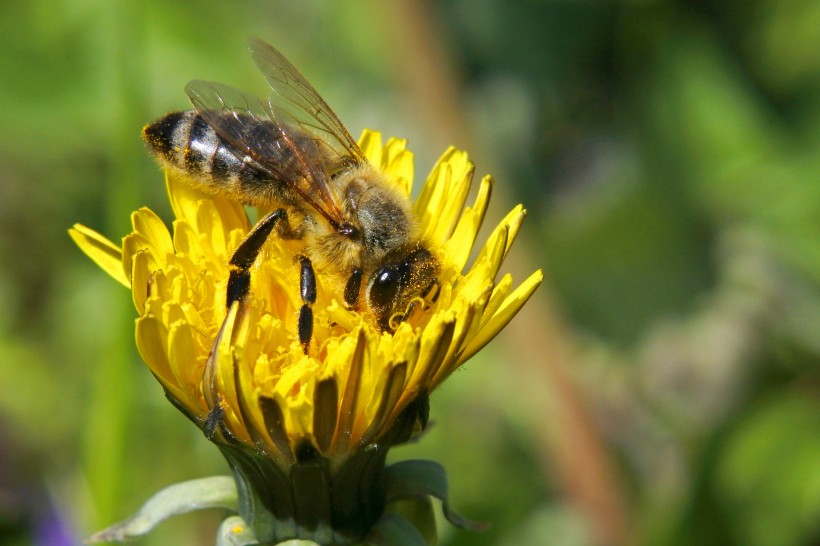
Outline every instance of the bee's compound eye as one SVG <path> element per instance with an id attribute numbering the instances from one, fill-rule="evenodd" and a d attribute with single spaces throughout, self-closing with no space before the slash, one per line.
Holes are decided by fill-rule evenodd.
<path id="1" fill-rule="evenodd" d="M 375 273 L 372 279 L 368 295 L 370 305 L 379 308 L 390 307 L 400 287 L 402 276 L 400 268 L 395 265 L 389 265 L 383 267 Z"/>

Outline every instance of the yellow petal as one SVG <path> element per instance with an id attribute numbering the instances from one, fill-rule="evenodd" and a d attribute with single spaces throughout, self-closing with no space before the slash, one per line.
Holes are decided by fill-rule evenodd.
<path id="1" fill-rule="evenodd" d="M 237 390 L 235 369 L 237 364 L 235 351 L 232 342 L 232 336 L 243 319 L 239 312 L 239 304 L 234 304 L 226 317 L 221 330 L 223 334 L 215 340 L 216 345 L 213 350 L 216 356 L 215 384 L 217 390 L 225 399 L 229 408 L 238 408 Z M 249 437 L 240 414 L 235 411 L 226 412 L 225 418 L 231 431 L 240 438 L 247 441 Z"/>
<path id="2" fill-rule="evenodd" d="M 189 302 L 185 302 L 180 306 L 188 323 L 197 331 L 203 334 L 210 332 L 210 325 L 205 320 L 199 308 Z M 206 354 L 210 347 L 199 347 L 205 351 L 201 351 L 197 354 Z M 203 307 L 202 311 L 206 312 L 209 310 Z"/>
<path id="3" fill-rule="evenodd" d="M 135 307 L 140 315 L 144 314 L 145 308 L 145 303 L 149 296 L 151 288 L 149 285 L 152 281 L 156 263 L 147 252 L 138 252 L 132 259 L 132 270 L 131 274 L 132 284 L 132 296 Z"/>
<path id="4" fill-rule="evenodd" d="M 173 241 L 177 252 L 185 255 L 195 262 L 201 261 L 205 258 L 205 253 L 198 235 L 187 221 L 181 220 L 176 220 L 173 224 L 174 232 Z"/>
<path id="5" fill-rule="evenodd" d="M 227 233 L 232 233 L 239 230 L 242 234 L 241 239 L 249 231 L 250 227 L 248 218 L 244 207 L 238 202 L 232 199 L 228 199 L 223 197 L 213 198 L 214 207 L 219 215 L 222 224 Z"/>
<path id="6" fill-rule="evenodd" d="M 338 384 L 335 377 L 320 377 L 314 379 L 312 432 L 317 445 L 321 451 L 328 452 L 337 427 L 338 411 Z"/>
<path id="7" fill-rule="evenodd" d="M 69 231 L 70 236 L 83 252 L 108 274 L 126 287 L 130 288 L 130 283 L 122 268 L 122 250 L 100 234 L 80 224 L 75 224 Z"/>
<path id="8" fill-rule="evenodd" d="M 381 368 L 382 374 L 374 389 L 372 400 L 366 409 L 366 413 L 363 425 L 367 426 L 366 430 L 357 435 L 363 445 L 372 441 L 376 436 L 382 432 L 388 423 L 391 412 L 397 407 L 403 391 L 406 379 L 408 365 L 406 361 L 397 362 Z"/>
<path id="9" fill-rule="evenodd" d="M 423 331 L 419 358 L 407 386 L 410 392 L 429 389 L 432 380 L 449 351 L 453 341 L 456 324 L 455 313 L 449 312 L 436 314 Z M 410 400 L 402 400 L 406 403 Z"/>
<path id="10" fill-rule="evenodd" d="M 493 283 L 496 272 L 502 261 L 507 239 L 507 230 L 505 225 L 500 230 L 488 239 L 487 244 L 478 257 L 458 289 L 458 297 L 463 298 L 469 301 L 478 298 L 485 290 L 487 286 Z M 492 248 L 487 246 L 493 244 Z"/>
<path id="11" fill-rule="evenodd" d="M 243 419 L 249 426 L 249 431 L 255 431 L 258 436 L 271 447 L 269 453 L 279 464 L 284 466 L 288 460 L 288 454 L 281 449 L 271 435 L 263 413 L 259 390 L 250 372 L 247 361 L 238 362 L 239 384 L 239 400 L 243 415 Z"/>
<path id="12" fill-rule="evenodd" d="M 346 331 L 350 331 L 354 329 L 358 323 L 359 319 L 355 313 L 347 309 L 336 300 L 334 299 L 327 310 L 330 320 L 337 324 Z"/>
<path id="13" fill-rule="evenodd" d="M 382 136 L 380 132 L 365 129 L 359 139 L 358 143 L 364 155 L 373 166 L 380 166 L 382 163 Z"/>
<path id="14" fill-rule="evenodd" d="M 172 240 L 167 228 L 160 218 L 150 209 L 144 207 L 132 213 L 131 218 L 133 227 L 135 232 L 139 233 L 152 244 L 163 264 L 167 255 L 174 253 L 174 248 Z"/>
<path id="15" fill-rule="evenodd" d="M 495 277 L 503 261 L 510 249 L 515 237 L 520 229 L 522 223 L 526 213 L 522 206 L 518 205 L 501 221 L 487 240 L 476 260 L 477 264 L 486 258 L 492 262 L 492 267 L 491 278 Z M 499 248 L 499 240 L 503 240 L 503 247 Z"/>
<path id="16" fill-rule="evenodd" d="M 497 335 L 500 331 L 515 315 L 527 301 L 543 279 L 543 274 L 542 270 L 537 270 L 512 293 L 504 301 L 498 310 L 458 357 L 459 363 L 463 363 L 475 354 Z"/>
<path id="17" fill-rule="evenodd" d="M 434 223 L 436 208 L 441 199 L 441 195 L 449 184 L 452 169 L 447 160 L 453 152 L 455 148 L 449 147 L 439 159 L 422 187 L 421 191 L 414 205 L 417 217 L 425 229 L 425 235 L 432 232 L 435 227 Z"/>
<path id="18" fill-rule="evenodd" d="M 447 242 L 442 246 L 442 255 L 451 262 L 457 271 L 462 271 L 469 257 L 479 224 L 479 219 L 473 210 L 468 208 L 462 215 L 453 234 Z"/>
<path id="19" fill-rule="evenodd" d="M 518 233 L 526 215 L 526 210 L 519 203 L 500 223 L 508 226 L 509 230 L 507 238 L 507 242 L 504 253 L 504 257 L 508 253 Z"/>
<path id="20" fill-rule="evenodd" d="M 439 225 L 437 229 L 438 235 L 437 240 L 444 241 L 450 237 L 458 221 L 458 219 L 463 209 L 471 186 L 474 169 L 473 165 L 470 163 L 462 167 L 459 161 L 459 168 L 453 170 L 451 180 L 446 192 L 444 200 L 437 216 Z M 467 156 L 464 153 L 465 161 Z"/>
<path id="21" fill-rule="evenodd" d="M 194 332 L 190 325 L 182 321 L 178 321 L 171 325 L 169 333 L 169 343 L 168 358 L 169 368 L 174 378 L 175 383 L 188 392 L 192 391 L 191 386 L 196 384 L 201 377 L 201 367 L 199 360 L 202 354 L 197 354 L 197 345 L 194 339 Z M 189 404 L 194 401 L 189 398 Z M 199 371 L 199 378 L 197 378 L 197 371 Z"/>
<path id="22" fill-rule="evenodd" d="M 169 365 L 167 350 L 167 328 L 154 316 L 143 316 L 136 320 L 136 341 L 139 354 L 169 394 L 181 402 L 186 400 L 186 396 L 177 383 Z"/>
<path id="23" fill-rule="evenodd" d="M 207 194 L 193 187 L 190 182 L 186 181 L 183 175 L 175 171 L 166 170 L 166 187 L 174 214 L 177 219 L 184 220 L 191 225 L 195 225 L 197 212 L 200 201 L 206 200 L 210 198 Z"/>
<path id="24" fill-rule="evenodd" d="M 480 182 L 479 190 L 472 208 L 474 209 L 478 220 L 478 226 L 476 232 L 476 236 L 483 222 L 490 199 L 492 193 L 492 189 L 494 181 L 491 175 L 485 175 Z"/>
<path id="25" fill-rule="evenodd" d="M 359 400 L 363 379 L 363 372 L 370 363 L 370 353 L 369 349 L 372 344 L 367 340 L 374 340 L 373 336 L 368 336 L 364 328 L 359 328 L 355 334 L 350 336 L 351 341 L 355 340 L 355 345 L 351 353 L 348 368 L 348 373 L 343 385 L 340 385 L 340 401 L 339 422 L 336 436 L 333 441 L 334 449 L 346 452 L 351 444 L 354 426 L 360 404 Z"/>
<path id="26" fill-rule="evenodd" d="M 497 282 L 493 289 L 491 297 L 484 311 L 485 315 L 483 321 L 484 325 L 495 314 L 501 305 L 506 299 L 512 287 L 512 276 L 508 272 Z"/>
<path id="27" fill-rule="evenodd" d="M 455 322 L 453 337 L 445 356 L 441 359 L 441 363 L 429 381 L 431 390 L 445 379 L 460 363 L 457 359 L 457 355 L 463 346 L 465 340 L 473 337 L 478 329 L 480 311 L 486 304 L 490 296 L 489 286 L 484 294 L 478 299 L 467 304 L 459 314 Z"/>
<path id="28" fill-rule="evenodd" d="M 415 205 L 415 209 L 422 225 L 423 238 L 430 240 L 437 244 L 443 243 L 452 233 L 465 202 L 471 184 L 474 168 L 466 153 L 450 147 L 445 153 L 434 168 L 424 187 Z"/>
<path id="29" fill-rule="evenodd" d="M 292 444 L 292 449 L 296 449 L 298 442 L 303 438 L 308 438 L 312 435 L 313 417 L 313 404 L 312 399 L 305 391 L 300 391 L 297 395 L 290 397 L 284 402 L 285 426 Z"/>
<path id="30" fill-rule="evenodd" d="M 394 179 L 406 196 L 410 196 L 412 192 L 412 184 L 414 176 L 414 169 L 413 156 L 412 152 L 406 149 L 407 141 L 403 139 L 390 138 L 387 143 L 383 155 L 384 160 L 381 167 L 384 172 Z"/>
<path id="31" fill-rule="evenodd" d="M 195 228 L 201 238 L 210 248 L 206 248 L 206 254 L 217 263 L 226 263 L 236 247 L 244 238 L 248 231 L 247 220 L 242 226 L 237 211 L 233 207 L 225 205 L 225 200 L 202 201 L 197 208 Z"/>
<path id="32" fill-rule="evenodd" d="M 160 258 L 151 242 L 142 235 L 138 233 L 132 233 L 123 238 L 122 259 L 121 267 L 123 272 L 130 277 L 133 270 L 133 258 L 139 253 L 144 253 L 148 261 L 147 269 L 152 272 L 162 269 Z"/>
<path id="33" fill-rule="evenodd" d="M 394 162 L 395 162 L 397 158 L 406 152 L 407 140 L 402 138 L 390 137 L 385 144 L 382 164 L 382 168 L 386 168 Z"/>

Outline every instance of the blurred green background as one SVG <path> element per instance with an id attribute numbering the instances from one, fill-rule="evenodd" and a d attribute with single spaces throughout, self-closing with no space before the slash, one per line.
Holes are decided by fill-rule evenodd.
<path id="1" fill-rule="evenodd" d="M 308 77 L 356 135 L 366 126 L 409 139 L 420 178 L 449 143 L 470 151 L 480 173 L 493 172 L 498 184 L 489 224 L 516 202 L 525 202 L 530 215 L 509 267 L 519 280 L 538 266 L 546 269 L 546 284 L 505 333 L 432 396 L 433 428 L 419 444 L 395 450 L 395 457 L 433 457 L 449 469 L 454 506 L 472 518 L 493 522 L 491 530 L 477 535 L 441 527 L 441 545 L 703 545 L 792 546 L 820 544 L 820 2 L 811 0 L 583 1 L 477 0 L 172 2 L 3 0 L 0 4 L 0 441 L 0 544 L 78 545 L 83 536 L 132 512 L 154 491 L 175 481 L 227 472 L 216 450 L 169 403 L 134 351 L 131 296 L 83 257 L 65 231 L 79 221 L 117 240 L 129 230 L 128 212 L 146 204 L 169 218 L 161 174 L 139 141 L 140 126 L 170 110 L 188 107 L 182 86 L 191 78 L 216 79 L 262 95 L 266 90 L 247 53 L 246 40 L 255 34 L 281 49 Z M 140 544 L 209 544 L 221 515 L 208 512 L 170 520 Z"/>

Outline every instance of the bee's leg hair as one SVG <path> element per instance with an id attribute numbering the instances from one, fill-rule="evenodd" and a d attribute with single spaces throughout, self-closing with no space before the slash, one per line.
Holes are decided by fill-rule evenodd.
<path id="1" fill-rule="evenodd" d="M 258 222 L 233 254 L 229 262 L 230 270 L 227 288 L 227 298 L 226 302 L 229 309 L 234 302 L 243 300 L 247 296 L 250 286 L 250 269 L 255 261 L 263 245 L 279 221 L 287 222 L 287 212 L 283 209 L 277 209 Z"/>
<path id="2" fill-rule="evenodd" d="M 301 345 L 302 344 L 305 354 L 308 354 L 311 339 L 313 330 L 313 315 L 311 306 L 315 303 L 317 294 L 315 274 L 311 262 L 307 257 L 300 256 L 300 295 L 303 303 L 300 309 L 298 320 L 298 334 Z"/>
<path id="3" fill-rule="evenodd" d="M 344 300 L 349 308 L 355 309 L 358 299 L 363 273 L 361 268 L 354 268 L 351 273 L 351 274 L 346 283 L 344 291 Z"/>

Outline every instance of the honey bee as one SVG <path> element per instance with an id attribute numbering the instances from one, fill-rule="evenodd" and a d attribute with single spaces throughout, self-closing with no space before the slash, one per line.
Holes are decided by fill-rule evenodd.
<path id="1" fill-rule="evenodd" d="M 209 193 L 233 198 L 247 205 L 264 207 L 273 211 L 257 223 L 229 260 L 230 271 L 226 298 L 228 307 L 248 297 L 251 270 L 266 240 L 275 229 L 279 237 L 304 241 L 303 255 L 299 256 L 301 306 L 298 319 L 298 336 L 307 354 L 313 329 L 312 305 L 316 302 L 315 267 L 320 273 L 339 276 L 344 304 L 367 314 L 381 331 L 392 331 L 411 314 L 419 298 L 424 298 L 437 286 L 440 263 L 423 240 L 408 197 L 367 161 L 366 157 L 332 110 L 296 68 L 276 49 L 257 38 L 249 41 L 253 59 L 273 92 L 268 99 L 253 99 L 224 84 L 195 80 L 185 87 L 195 110 L 172 112 L 143 128 L 143 137 L 164 167 L 178 172 L 194 186 Z"/>

